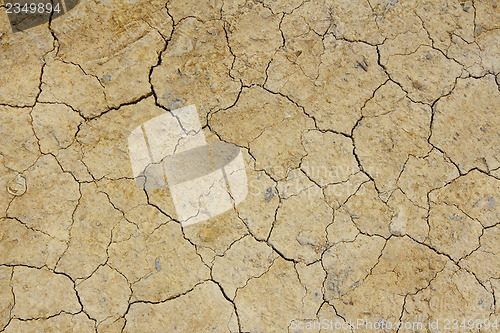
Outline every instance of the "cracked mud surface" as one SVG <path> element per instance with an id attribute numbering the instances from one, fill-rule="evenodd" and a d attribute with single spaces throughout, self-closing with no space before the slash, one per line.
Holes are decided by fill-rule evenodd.
<path id="1" fill-rule="evenodd" d="M 358 321 L 423 322 L 422 332 L 439 332 L 447 319 L 500 321 L 500 6 L 496 0 L 411 1 L 363 0 L 275 1 L 263 0 L 163 1 L 81 0 L 77 7 L 60 18 L 22 32 L 12 33 L 5 14 L 0 23 L 0 332 L 329 332 L 333 329 L 316 326 L 308 330 L 305 324 L 328 320 L 332 325 Z M 137 187 L 129 161 L 127 138 L 131 131 L 153 117 L 195 103 L 207 141 L 229 142 L 242 148 L 249 188 L 246 199 L 227 212 L 195 225 L 181 226 L 168 190 Z M 363 326 L 345 329 L 354 332 L 371 331 Z M 440 320 L 440 330 L 429 328 L 428 323 Z M 413 331 L 403 327 L 386 331 Z M 480 331 L 458 327 L 455 331 Z"/>

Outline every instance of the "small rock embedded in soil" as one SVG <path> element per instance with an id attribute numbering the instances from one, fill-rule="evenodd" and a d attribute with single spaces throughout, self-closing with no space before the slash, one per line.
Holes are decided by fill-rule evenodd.
<path id="1" fill-rule="evenodd" d="M 160 259 L 159 261 L 158 257 L 155 261 L 155 267 L 156 271 L 160 271 L 161 269 Z"/>
<path id="2" fill-rule="evenodd" d="M 268 202 L 273 198 L 275 193 L 274 194 L 274 190 L 272 187 L 265 190 L 265 201 Z"/>

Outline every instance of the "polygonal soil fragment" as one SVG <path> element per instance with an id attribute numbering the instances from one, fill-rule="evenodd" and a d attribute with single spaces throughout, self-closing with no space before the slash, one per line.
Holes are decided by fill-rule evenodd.
<path id="1" fill-rule="evenodd" d="M 469 254 L 479 246 L 480 238 L 483 232 L 481 224 L 477 221 L 472 219 L 454 206 L 441 205 L 431 205 L 429 220 L 429 239 L 425 242 L 441 253 L 445 253 L 455 260 L 459 260 Z"/>
<path id="2" fill-rule="evenodd" d="M 465 175 L 458 178 L 445 187 L 439 190 L 431 192 L 429 196 L 431 202 L 436 203 L 442 203 L 455 206 L 471 218 L 480 222 L 483 227 L 490 227 L 497 224 L 500 219 L 500 180 L 482 173 L 476 170 L 474 170 Z"/>
<path id="3" fill-rule="evenodd" d="M 414 295 L 408 295 L 402 315 L 402 321 L 413 321 L 417 316 L 424 326 L 428 327 L 429 323 L 438 320 L 440 325 L 445 324 L 445 319 L 450 320 L 451 325 L 453 324 L 449 318 L 454 318 L 459 319 L 458 324 L 459 326 L 462 320 L 466 318 L 466 326 L 468 319 L 479 319 L 477 320 L 492 319 L 490 315 L 493 309 L 494 300 L 493 295 L 489 292 L 467 271 L 459 268 L 450 262 L 448 262 L 442 271 L 438 272 L 436 276 L 431 280 L 428 286 Z"/>
<path id="4" fill-rule="evenodd" d="M 431 112 L 430 107 L 412 102 L 401 89 L 401 88 L 390 80 L 377 90 L 373 98 L 367 103 L 363 109 L 364 118 L 358 123 L 353 132 L 355 151 L 365 171 L 373 177 L 378 188 L 385 198 L 395 189 L 397 180 L 409 155 L 418 156 L 426 155 L 430 150 L 430 146 L 427 141 L 430 134 L 429 126 L 431 119 Z"/>
<path id="5" fill-rule="evenodd" d="M 78 292 L 80 299 L 87 314 L 92 318 L 96 319 L 99 323 L 105 320 L 115 320 L 124 315 L 128 307 L 128 302 L 131 292 L 128 282 L 123 275 L 106 265 L 98 268 L 91 277 L 77 284 L 76 288 Z"/>
<path id="6" fill-rule="evenodd" d="M 56 271 L 66 273 L 74 279 L 79 278 L 88 278 L 99 266 L 107 261 L 107 250 L 113 234 L 114 227 L 124 220 L 122 213 L 114 208 L 108 199 L 105 193 L 98 191 L 94 183 L 87 184 L 83 183 L 81 186 L 81 197 L 75 210 L 73 216 L 73 222 L 70 229 L 70 237 L 68 247 L 58 262 L 56 267 Z"/>
<path id="7" fill-rule="evenodd" d="M 474 273 L 474 274 L 483 284 L 487 281 L 493 278 L 498 278 L 500 275 L 500 264 L 498 258 L 500 254 L 500 246 L 498 240 L 500 236 L 500 226 L 496 225 L 495 227 L 487 228 L 485 229 L 483 234 L 480 239 L 480 247 L 468 257 L 461 261 L 460 265 L 464 267 L 468 270 Z"/>
<path id="8" fill-rule="evenodd" d="M 499 110 L 500 100 L 500 94 L 493 75 L 488 75 L 480 79 L 471 78 L 458 80 L 456 87 L 450 95 L 439 100 L 435 106 L 435 111 L 430 142 L 441 149 L 457 164 L 461 171 L 465 173 L 475 167 L 487 172 L 500 166 L 500 138 L 498 134 L 500 130 L 500 114 Z M 465 120 L 463 115 L 467 115 Z"/>
<path id="9" fill-rule="evenodd" d="M 93 115 L 99 114 L 100 109 L 94 110 L 87 109 L 91 104 L 96 103 L 94 97 L 100 99 L 98 105 L 104 107 L 102 96 L 103 92 L 107 103 L 110 107 L 117 107 L 125 103 L 129 103 L 151 93 L 151 86 L 149 82 L 150 69 L 158 63 L 158 54 L 165 46 L 165 40 L 170 34 L 172 30 L 172 22 L 165 8 L 165 2 L 156 0 L 152 1 L 140 0 L 133 3 L 116 0 L 112 0 L 98 3 L 82 1 L 72 10 L 56 20 L 51 25 L 52 30 L 57 38 L 59 47 L 56 59 L 79 66 L 93 81 L 92 86 L 95 82 L 103 88 L 95 94 L 87 97 L 82 96 L 76 101 Z M 57 90 L 63 93 L 59 98 L 67 98 L 76 93 L 61 85 Z M 45 98 L 52 99 L 49 88 Z M 58 81 L 53 84 L 60 85 Z"/>
<path id="10" fill-rule="evenodd" d="M 162 56 L 161 65 L 155 68 L 150 78 L 160 104 L 169 109 L 174 109 L 192 104 L 196 105 L 203 120 L 210 111 L 229 107 L 234 103 L 240 90 L 240 82 L 230 77 L 229 72 L 232 64 L 233 58 L 227 45 L 223 24 L 219 21 L 209 21 L 203 23 L 193 18 L 188 18 L 179 23 L 174 32 L 167 49 Z"/>
<path id="11" fill-rule="evenodd" d="M 16 219 L 0 219 L 0 256 L 2 264 L 11 265 L 23 265 L 39 267 L 46 265 L 53 269 L 56 263 L 63 253 L 67 246 L 65 242 L 41 232 L 33 230 L 28 227 Z M 37 253 L 36 257 L 33 253 Z"/>
<path id="12" fill-rule="evenodd" d="M 299 194 L 285 199 L 278 211 L 275 223 L 268 241 L 279 250 L 285 257 L 290 258 L 307 263 L 311 263 L 319 259 L 327 244 L 326 227 L 332 222 L 333 214 L 333 210 L 326 204 L 320 191 L 310 192 L 304 191 Z"/>
<path id="13" fill-rule="evenodd" d="M 263 171 L 255 171 L 255 163 L 253 160 L 247 165 L 246 170 L 248 185 L 248 194 L 244 201 L 237 205 L 236 209 L 239 217 L 245 223 L 249 230 L 257 239 L 262 240 L 266 239 L 272 227 L 274 220 L 276 210 L 280 201 L 276 187 L 276 183 Z M 244 154 L 246 161 L 252 158 Z"/>
<path id="14" fill-rule="evenodd" d="M 136 303 L 132 304 L 126 316 L 126 324 L 124 328 L 124 332 L 144 332 L 161 331 L 165 330 L 169 332 L 185 332 L 193 330 L 199 332 L 234 332 L 238 330 L 238 326 L 233 306 L 230 302 L 226 300 L 220 290 L 214 282 L 206 282 L 199 285 L 192 290 L 171 300 L 161 303 L 156 304 L 148 303 Z"/>
<path id="15" fill-rule="evenodd" d="M 292 318 L 303 318 L 304 310 L 302 303 L 302 299 L 306 294 L 306 290 L 301 284 L 293 264 L 278 257 L 267 273 L 256 279 L 250 280 L 245 287 L 239 290 L 235 299 L 235 303 L 240 321 L 242 331 L 258 332 L 267 330 L 271 332 L 283 332 L 288 327 L 289 323 Z"/>
<path id="16" fill-rule="evenodd" d="M 368 182 L 363 184 L 355 194 L 351 196 L 344 206 L 352 221 L 361 232 L 370 235 L 378 235 L 383 237 L 387 237 L 391 234 L 389 228 L 392 214 L 389 208 L 379 197 L 373 182 Z"/>
<path id="17" fill-rule="evenodd" d="M 298 104 L 304 107 L 306 113 L 314 117 L 319 128 L 323 130 L 329 129 L 335 131 L 350 134 L 352 128 L 361 114 L 361 109 L 364 104 L 372 95 L 374 90 L 386 80 L 386 76 L 377 62 L 377 53 L 375 48 L 363 43 L 340 41 L 330 35 L 326 35 L 322 42 L 324 50 L 320 57 L 321 61 L 317 75 L 313 77 L 307 77 L 291 55 L 289 50 L 282 50 L 274 57 L 268 69 L 268 78 L 265 87 L 285 95 Z"/>
<path id="18" fill-rule="evenodd" d="M 421 157 L 409 156 L 409 157 L 397 182 L 398 186 L 412 202 L 421 207 L 428 207 L 428 202 L 427 196 L 430 191 L 440 188 L 452 180 L 458 177 L 459 173 L 456 167 L 442 154 L 436 150 L 432 150 L 427 156 Z"/>
<path id="19" fill-rule="evenodd" d="M 54 41 L 46 25 L 41 25 L 30 30 L 30 33 L 1 33 L 0 48 L 2 51 L 0 58 L 0 81 L 2 84 L 0 87 L 0 104 L 6 104 L 14 106 L 31 106 L 35 104 L 35 100 L 40 91 L 39 88 L 42 69 L 44 64 L 43 57 L 54 48 Z"/>
<path id="20" fill-rule="evenodd" d="M 76 139 L 81 144 L 83 156 L 82 160 L 89 171 L 96 179 L 100 179 L 104 177 L 115 179 L 125 177 L 133 177 L 133 173 L 131 168 L 128 142 L 128 138 L 133 130 L 148 120 L 167 112 L 155 105 L 154 99 L 150 97 L 138 103 L 121 107 L 120 109 L 111 111 L 106 113 L 100 117 L 84 123 L 81 127 Z"/>
<path id="21" fill-rule="evenodd" d="M 376 265 L 386 243 L 382 237 L 371 237 L 364 235 L 358 235 L 354 241 L 339 243 L 328 249 L 324 254 L 322 260 L 324 266 L 327 273 L 327 277 L 325 281 L 325 299 L 329 301 L 341 298 L 350 291 L 356 288 L 371 272 L 372 268 Z"/>
<path id="22" fill-rule="evenodd" d="M 60 240 L 68 240 L 72 221 L 72 216 L 80 198 L 79 185 L 70 174 L 63 172 L 54 157 L 50 155 L 44 155 L 30 168 L 24 174 L 27 184 L 27 192 L 21 196 L 15 197 L 10 206 L 7 213 L 9 217 L 13 217 L 17 218 L 30 227 Z"/>
<path id="23" fill-rule="evenodd" d="M 222 139 L 249 148 L 249 152 L 256 160 L 256 168 L 265 170 L 274 177 L 281 179 L 286 175 L 287 170 L 298 166 L 305 152 L 301 145 L 301 137 L 303 132 L 308 129 L 314 128 L 314 122 L 297 106 L 284 97 L 277 94 L 273 94 L 259 87 L 252 87 L 243 89 L 236 105 L 226 110 L 222 110 L 213 114 L 210 120 L 210 125 L 213 130 L 220 135 Z"/>
<path id="24" fill-rule="evenodd" d="M 19 266 L 14 268 L 12 283 L 13 292 L 16 301 L 12 312 L 12 316 L 22 319 L 46 318 L 58 314 L 63 311 L 69 313 L 78 313 L 81 309 L 73 283 L 68 277 L 62 274 L 56 274 L 45 268 L 37 269 Z"/>
<path id="25" fill-rule="evenodd" d="M 48 62 L 44 68 L 44 74 L 41 87 L 42 91 L 39 98 L 40 102 L 59 103 L 69 105 L 80 112 L 86 118 L 96 117 L 109 108 L 104 90 L 98 78 L 86 74 L 81 67 L 73 64 L 60 61 L 52 61 Z"/>
<path id="26" fill-rule="evenodd" d="M 443 269 L 446 263 L 447 259 L 424 246 L 416 243 L 406 237 L 394 237 L 388 240 L 377 263 L 371 270 L 369 275 L 355 288 L 349 291 L 338 300 L 332 300 L 338 314 L 347 320 L 355 321 L 361 319 L 375 322 L 382 318 L 389 322 L 398 322 L 404 302 L 405 294 L 416 293 L 421 289 L 427 287 L 437 273 Z"/>
<path id="27" fill-rule="evenodd" d="M 0 135 L 4 138 L 9 138 L 0 147 L 0 152 L 2 159 L 3 165 L 8 168 L 21 172 L 33 165 L 39 155 L 37 140 L 31 126 L 30 108 L 17 108 L 0 105 L 0 117 L 2 121 L 0 125 Z"/>
<path id="28" fill-rule="evenodd" d="M 400 189 L 393 192 L 387 204 L 390 208 L 392 212 L 392 219 L 389 228 L 392 235 L 401 236 L 408 235 L 417 241 L 422 242 L 427 238 L 429 231 L 429 227 L 427 222 L 428 214 L 428 210 L 413 203 Z"/>
<path id="29" fill-rule="evenodd" d="M 132 300 L 158 302 L 184 293 L 192 288 L 198 283 L 209 278 L 209 269 L 203 264 L 194 247 L 188 241 L 184 239 L 179 225 L 173 221 L 161 226 L 150 235 L 141 233 L 133 236 L 129 239 L 118 243 L 112 243 L 109 247 L 109 265 L 123 274 L 132 285 Z"/>
<path id="30" fill-rule="evenodd" d="M 267 66 L 272 56 L 283 43 L 279 27 L 282 15 L 273 13 L 269 8 L 257 1 L 232 1 L 231 3 L 225 2 L 222 11 L 222 15 L 227 24 L 228 41 L 231 48 L 231 52 L 236 58 L 231 70 L 231 74 L 236 78 L 242 80 L 245 85 L 259 84 L 263 84 L 266 77 L 265 72 Z"/>
<path id="31" fill-rule="evenodd" d="M 83 120 L 79 114 L 66 105 L 58 104 L 46 104 L 38 103 L 33 109 L 31 113 L 33 120 L 33 129 L 39 141 L 41 151 L 44 153 L 55 153 L 59 150 L 66 149 L 74 142 L 79 126 Z"/>
<path id="32" fill-rule="evenodd" d="M 317 131 L 308 131 L 303 136 L 303 144 L 307 154 L 302 160 L 301 169 L 316 183 L 323 186 L 333 183 L 346 182 L 351 175 L 356 174 L 359 170 L 358 165 L 353 153 L 354 148 L 351 139 L 338 134 L 328 132 L 324 133 Z"/>
<path id="33" fill-rule="evenodd" d="M 427 103 L 432 103 L 441 97 L 451 92 L 455 84 L 456 79 L 461 75 L 462 67 L 457 63 L 448 59 L 440 52 L 427 46 L 420 46 L 414 53 L 407 55 L 393 55 L 388 57 L 387 64 L 387 69 L 392 79 L 401 84 L 404 90 L 408 92 L 408 95 L 413 101 Z"/>
<path id="34" fill-rule="evenodd" d="M 258 242 L 250 236 L 246 236 L 232 245 L 231 248 L 226 251 L 223 256 L 215 258 L 212 273 L 214 280 L 220 283 L 226 294 L 233 300 L 237 289 L 244 287 L 249 280 L 253 278 L 257 278 L 266 272 L 272 264 L 277 256 L 269 246 L 263 242 Z"/>

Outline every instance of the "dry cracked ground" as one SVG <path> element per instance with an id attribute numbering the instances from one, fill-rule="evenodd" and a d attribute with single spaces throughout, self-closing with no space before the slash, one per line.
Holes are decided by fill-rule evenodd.
<path id="1" fill-rule="evenodd" d="M 373 331 L 367 323 L 384 324 L 387 332 L 495 331 L 494 322 L 500 320 L 500 6 L 497 0 L 260 0 L 168 0 L 81 0 L 73 10 L 43 25 L 13 34 L 3 6 L 0 22 L 0 326 L 1 332 L 292 332 Z M 126 140 L 132 129 L 159 115 L 189 104 L 196 105 L 207 141 L 223 141 L 241 146 L 250 190 L 245 200 L 230 210 L 207 221 L 188 226 L 180 225 L 168 189 L 144 189 L 135 185 Z M 422 322 L 423 328 L 387 327 L 396 323 Z M 349 325 L 360 320 L 368 325 Z"/>

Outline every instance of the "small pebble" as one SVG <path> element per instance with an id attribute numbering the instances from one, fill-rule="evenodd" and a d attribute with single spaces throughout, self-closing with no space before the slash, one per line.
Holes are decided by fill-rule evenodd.
<path id="1" fill-rule="evenodd" d="M 107 83 L 105 82 L 110 82 L 112 78 L 113 77 L 109 74 L 105 75 L 101 78 L 101 81 Z"/>
<path id="2" fill-rule="evenodd" d="M 265 201 L 268 202 L 273 198 L 275 193 L 274 194 L 274 189 L 271 187 L 265 190 Z"/>
<path id="3" fill-rule="evenodd" d="M 156 271 L 160 271 L 161 270 L 160 259 L 157 258 L 155 261 L 155 267 Z"/>

